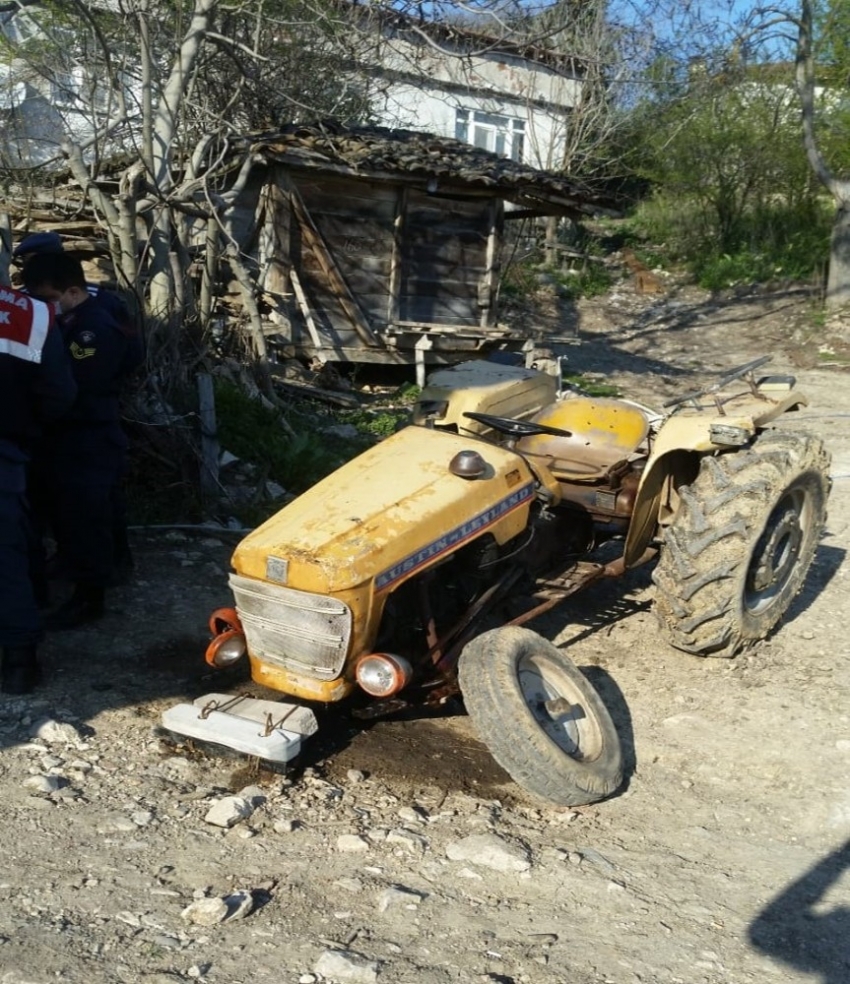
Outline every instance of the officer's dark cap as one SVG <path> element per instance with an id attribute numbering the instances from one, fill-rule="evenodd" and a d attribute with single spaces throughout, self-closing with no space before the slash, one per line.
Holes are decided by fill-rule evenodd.
<path id="1" fill-rule="evenodd" d="M 37 253 L 63 253 L 63 246 L 61 238 L 58 233 L 50 231 L 32 234 L 24 238 L 13 251 L 12 258 L 19 258 L 28 254 Z"/>

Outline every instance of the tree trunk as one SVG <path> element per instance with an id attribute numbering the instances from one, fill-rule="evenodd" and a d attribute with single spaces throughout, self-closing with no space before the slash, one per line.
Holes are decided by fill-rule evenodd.
<path id="1" fill-rule="evenodd" d="M 220 228 L 215 218 L 207 219 L 206 236 L 206 245 L 204 257 L 199 305 L 199 315 L 202 328 L 208 330 L 215 303 L 215 288 L 219 267 L 220 239 Z"/>
<path id="2" fill-rule="evenodd" d="M 837 208 L 831 237 L 830 260 L 825 299 L 827 310 L 835 310 L 850 303 L 850 180 L 840 178 L 831 170 L 817 142 L 815 130 L 815 78 L 812 45 L 813 3 L 809 0 L 802 0 L 797 48 L 796 69 L 797 86 L 800 97 L 804 146 L 811 169 L 818 179 L 834 198 Z"/>
<path id="3" fill-rule="evenodd" d="M 149 250 L 150 256 L 148 261 L 149 283 L 148 297 L 149 313 L 156 318 L 168 323 L 173 312 L 173 297 L 174 285 L 171 264 L 171 220 L 170 209 L 161 205 L 155 212 L 155 220 L 150 233 Z"/>
<path id="4" fill-rule="evenodd" d="M 174 188 L 172 170 L 179 120 L 185 94 L 190 83 L 207 34 L 220 0 L 195 0 L 190 22 L 153 111 L 152 132 L 152 168 L 151 181 L 154 191 L 165 200 Z M 149 300 L 151 315 L 167 321 L 173 315 L 172 296 L 174 285 L 170 256 L 172 249 L 172 216 L 169 208 L 163 205 L 158 207 L 152 229 L 149 246 L 150 262 L 150 283 Z"/>
<path id="5" fill-rule="evenodd" d="M 829 311 L 850 305 L 850 194 L 837 206 L 831 237 L 829 269 L 826 288 L 826 306 Z"/>

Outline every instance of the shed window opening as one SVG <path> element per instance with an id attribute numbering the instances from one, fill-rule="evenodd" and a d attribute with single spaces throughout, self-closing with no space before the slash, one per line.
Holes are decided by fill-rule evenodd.
<path id="1" fill-rule="evenodd" d="M 525 129 L 525 121 L 519 118 L 470 110 L 457 110 L 455 134 L 456 138 L 477 147 L 520 162 L 523 158 Z"/>

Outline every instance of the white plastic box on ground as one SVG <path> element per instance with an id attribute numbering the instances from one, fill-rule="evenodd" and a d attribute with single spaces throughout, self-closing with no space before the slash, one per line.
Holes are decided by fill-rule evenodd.
<path id="1" fill-rule="evenodd" d="M 291 703 L 259 699 L 248 696 L 221 694 L 207 694 L 190 703 L 182 703 L 166 710 L 161 719 L 163 727 L 179 735 L 224 746 L 247 755 L 279 763 L 288 762 L 300 752 L 302 739 L 315 733 L 319 724 L 311 709 Z"/>

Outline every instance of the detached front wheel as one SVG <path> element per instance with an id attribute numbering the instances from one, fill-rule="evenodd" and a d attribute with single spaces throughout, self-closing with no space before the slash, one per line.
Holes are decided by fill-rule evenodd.
<path id="1" fill-rule="evenodd" d="M 623 780 L 620 740 L 607 709 L 587 678 L 563 652 L 531 630 L 517 627 L 507 627 L 483 633 L 466 645 L 459 660 L 459 681 L 466 708 L 475 728 L 497 762 L 527 791 L 561 806 L 577 806 L 597 801 L 615 792 Z"/>
<path id="2" fill-rule="evenodd" d="M 680 509 L 665 533 L 661 553 L 653 577 L 656 587 L 656 610 L 669 641 L 675 647 L 694 654 L 730 657 L 767 636 L 784 614 L 803 583 L 825 524 L 830 458 L 819 438 L 790 432 L 774 431 L 761 433 L 748 449 L 703 459 L 696 481 L 679 489 Z"/>

